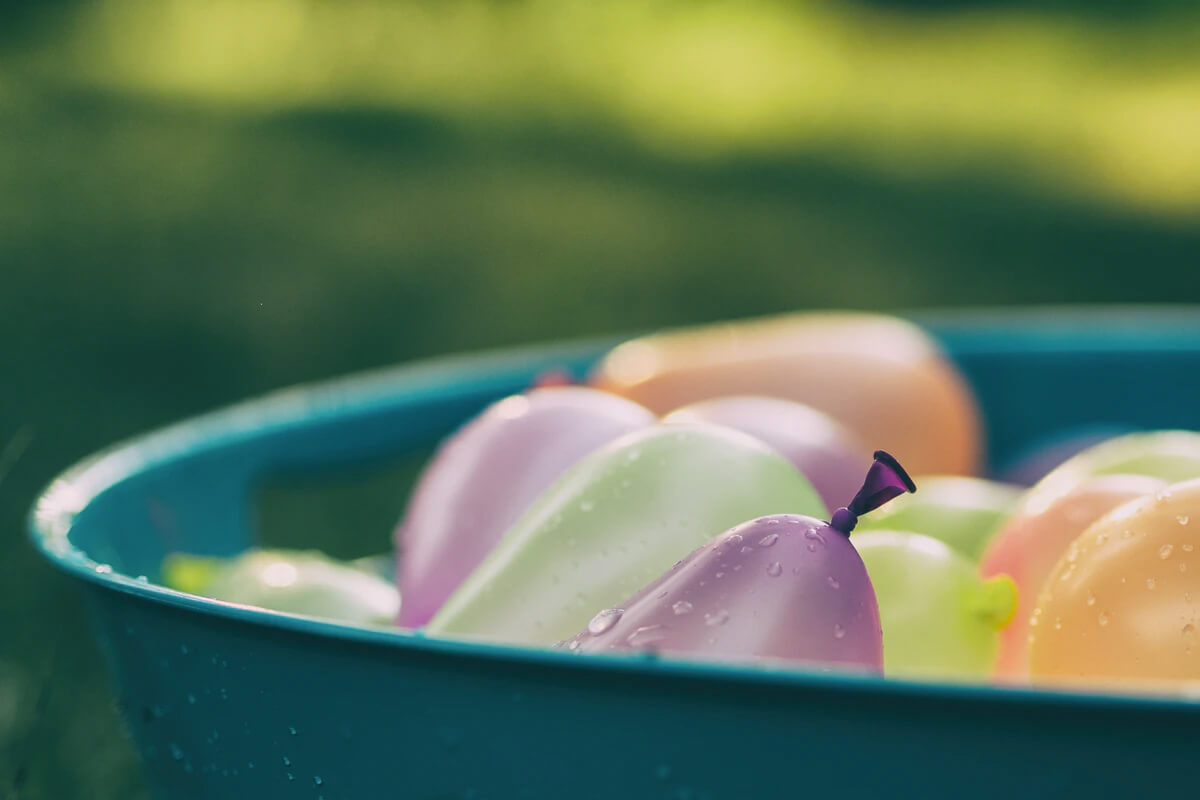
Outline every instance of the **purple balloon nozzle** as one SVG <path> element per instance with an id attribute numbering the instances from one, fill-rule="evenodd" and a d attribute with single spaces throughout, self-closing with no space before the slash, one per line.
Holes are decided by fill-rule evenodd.
<path id="1" fill-rule="evenodd" d="M 895 458 L 885 451 L 879 450 L 874 453 L 874 462 L 871 466 L 865 479 L 863 485 L 847 507 L 837 509 L 832 516 L 830 526 L 848 536 L 857 525 L 858 517 L 883 505 L 898 496 L 916 491 L 915 483 Z"/>

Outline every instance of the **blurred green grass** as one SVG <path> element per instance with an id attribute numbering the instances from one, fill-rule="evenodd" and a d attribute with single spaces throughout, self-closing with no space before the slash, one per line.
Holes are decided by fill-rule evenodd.
<path id="1" fill-rule="evenodd" d="M 799 308 L 957 306 L 1059 302 L 1194 302 L 1200 299 L 1200 53 L 1191 5 L 1164 3 L 1110 16 L 1072 3 L 987 5 L 783 3 L 383 3 L 108 1 L 28 8 L 0 28 L 0 452 L 15 441 L 0 487 L 0 797 L 136 797 L 143 791 L 72 587 L 40 563 L 24 541 L 22 516 L 41 485 L 72 461 L 118 438 L 275 387 L 438 353 Z M 383 548 L 404 498 L 401 474 L 318 492 L 277 490 L 263 509 L 273 543 L 327 544 L 345 555 Z"/>

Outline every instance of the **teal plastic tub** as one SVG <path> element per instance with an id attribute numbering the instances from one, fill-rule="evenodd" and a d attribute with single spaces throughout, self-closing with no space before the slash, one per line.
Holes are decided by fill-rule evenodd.
<path id="1" fill-rule="evenodd" d="M 255 544 L 248 504 L 257 485 L 282 472 L 337 470 L 425 449 L 490 401 L 525 386 L 542 369 L 564 366 L 581 375 L 611 341 L 443 360 L 282 392 L 159 431 L 89 459 L 58 478 L 38 501 L 31 520 L 33 538 L 43 554 L 82 585 L 121 708 L 157 798 L 602 798 L 679 800 L 867 796 L 904 797 L 1195 797 L 1200 704 L 1188 698 L 1137 698 L 899 682 L 865 677 L 699 664 L 645 657 L 607 658 L 428 639 L 399 632 L 355 628 L 217 602 L 155 586 L 161 557 L 172 550 L 229 555 Z M 941 341 L 973 384 L 984 409 L 992 463 L 1004 463 L 1031 445 L 1066 429 L 1102 426 L 1200 428 L 1200 313 L 1195 309 L 1108 309 L 912 315 Z"/>

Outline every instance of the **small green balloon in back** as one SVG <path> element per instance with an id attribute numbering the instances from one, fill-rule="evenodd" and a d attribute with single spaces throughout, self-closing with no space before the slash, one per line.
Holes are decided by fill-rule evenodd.
<path id="1" fill-rule="evenodd" d="M 179 553 L 168 555 L 162 565 L 163 582 L 171 588 L 220 600 L 282 612 L 359 624 L 392 625 L 400 607 L 399 591 L 376 571 L 373 559 L 347 563 L 336 561 L 317 551 L 249 550 L 236 557 L 227 559 Z"/>
<path id="2" fill-rule="evenodd" d="M 1021 487 L 977 478 L 957 476 L 919 476 L 914 478 L 918 492 L 897 498 L 892 503 L 860 521 L 858 530 L 862 532 L 873 530 L 900 530 L 923 534 L 940 540 L 977 565 L 989 541 L 1013 512 L 1025 492 Z"/>

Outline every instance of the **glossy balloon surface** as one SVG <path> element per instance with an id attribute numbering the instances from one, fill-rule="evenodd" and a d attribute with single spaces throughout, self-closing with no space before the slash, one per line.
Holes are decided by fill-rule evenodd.
<path id="1" fill-rule="evenodd" d="M 1038 595 L 1054 567 L 1068 547 L 1087 527 L 1109 511 L 1133 499 L 1154 493 L 1167 485 L 1164 481 L 1146 476 L 1106 475 L 1087 479 L 1059 496 L 1035 495 L 1033 501 L 1022 504 L 992 541 L 981 563 L 981 575 L 1007 574 L 1016 582 L 1019 594 L 1018 610 L 1012 622 L 1002 633 L 1000 649 L 996 664 L 996 675 L 1001 678 L 1020 679 L 1027 677 L 1029 668 L 1028 653 L 1029 623 Z"/>
<path id="2" fill-rule="evenodd" d="M 401 605 L 397 588 L 375 574 L 373 565 L 338 562 L 316 551 L 251 550 L 231 560 L 181 554 L 171 554 L 163 562 L 164 582 L 171 588 L 230 602 L 294 614 L 333 619 L 349 623 L 391 625 Z"/>
<path id="3" fill-rule="evenodd" d="M 396 533 L 400 579 L 406 599 L 398 621 L 404 627 L 417 627 L 427 622 L 447 598 L 492 549 L 508 527 L 569 467 L 610 440 L 654 422 L 653 414 L 633 402 L 598 390 L 580 387 L 543 388 L 495 402 L 446 441 L 420 476 L 403 520 Z"/>
<path id="4" fill-rule="evenodd" d="M 1172 483 L 1200 477 L 1200 433 L 1173 430 L 1129 434 L 1113 438 L 1082 451 L 1052 471 L 1031 490 L 1031 495 L 1057 496 L 1090 476 L 1112 474 L 1148 475 Z"/>
<path id="5" fill-rule="evenodd" d="M 805 403 L 837 419 L 872 447 L 881 447 L 896 456 L 915 474 L 972 474 L 981 457 L 979 413 L 967 384 L 931 338 L 915 325 L 893 317 L 860 313 L 803 313 L 668 332 L 633 340 L 616 348 L 604 359 L 592 378 L 596 385 L 631 398 L 660 413 L 713 397 L 751 394 L 781 397 Z"/>
<path id="6" fill-rule="evenodd" d="M 1125 688 L 1153 688 L 1200 680 L 1200 483 L 1199 479 L 1175 484 L 1155 494 L 1125 503 L 1090 526 L 1070 545 L 1047 580 L 1033 614 L 1030 648 L 1030 674 L 1035 683 L 1063 683 Z"/>
<path id="7" fill-rule="evenodd" d="M 900 497 L 861 522 L 859 531 L 880 530 L 899 530 L 920 533 L 942 541 L 971 561 L 978 562 L 989 542 L 1020 502 L 1024 491 L 1018 487 L 982 479 L 957 476 L 928 476 L 915 478 L 919 488 L 915 494 Z"/>
<path id="8" fill-rule="evenodd" d="M 641 650 L 682 653 L 723 660 L 790 660 L 822 667 L 836 664 L 877 673 L 882 671 L 882 639 L 875 596 L 863 564 L 848 537 L 817 518 L 793 515 L 771 515 L 738 525 L 697 550 L 630 599 L 596 615 L 580 633 L 560 646 L 580 653 Z"/>
<path id="9" fill-rule="evenodd" d="M 550 645 L 578 633 L 599 609 L 615 606 L 658 577 L 677 560 L 737 523 L 766 514 L 790 512 L 824 517 L 826 511 L 811 484 L 783 457 L 753 437 L 721 425 L 659 425 L 626 435 L 581 460 L 536 501 L 437 614 L 426 629 L 432 634 L 479 637 L 533 645 Z"/>
<path id="10" fill-rule="evenodd" d="M 871 462 L 871 451 L 848 429 L 824 413 L 803 404 L 779 398 L 760 396 L 729 396 L 702 401 L 681 408 L 665 416 L 663 422 L 710 422 L 735 428 L 758 438 L 784 455 L 809 479 L 829 508 L 835 508 L 852 496 Z"/>
<path id="11" fill-rule="evenodd" d="M 1005 576 L 982 581 L 973 563 L 937 539 L 915 533 L 895 531 L 871 531 L 850 537 L 866 566 L 876 594 L 883 633 L 885 676 L 911 678 L 982 679 L 992 671 L 1000 629 L 1010 621 L 1017 602 L 1015 585 Z"/>

